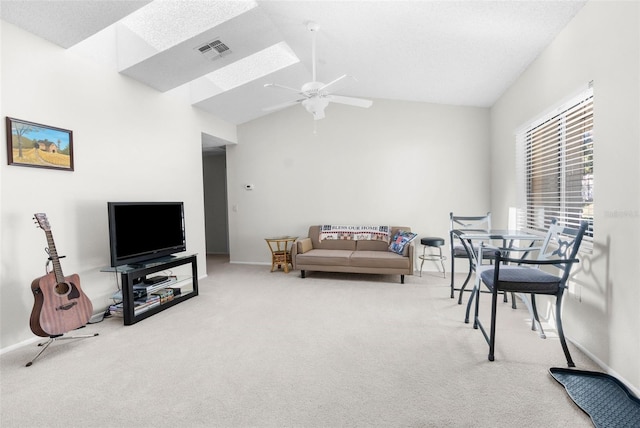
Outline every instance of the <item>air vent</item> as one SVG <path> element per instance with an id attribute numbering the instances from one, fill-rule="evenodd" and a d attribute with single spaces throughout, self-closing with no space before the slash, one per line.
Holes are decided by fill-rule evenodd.
<path id="1" fill-rule="evenodd" d="M 214 41 L 207 43 L 196 48 L 200 53 L 207 56 L 216 58 L 230 52 L 230 50 L 228 46 L 219 40 L 214 40 Z"/>

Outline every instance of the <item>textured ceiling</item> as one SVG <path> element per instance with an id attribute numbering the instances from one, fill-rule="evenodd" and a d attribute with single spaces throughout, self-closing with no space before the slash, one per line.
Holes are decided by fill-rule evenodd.
<path id="1" fill-rule="evenodd" d="M 389 99 L 484 107 L 490 107 L 584 5 L 584 1 L 270 1 L 157 0 L 153 2 L 117 0 L 65 1 L 1 0 L 0 15 L 3 19 L 65 48 L 92 41 L 91 36 L 106 28 L 116 28 L 117 60 L 114 69 L 162 92 L 189 85 L 194 105 L 238 125 L 266 114 L 263 108 L 296 99 L 295 93 L 275 88 L 264 88 L 265 83 L 276 83 L 297 89 L 312 79 L 311 36 L 304 23 L 314 21 L 321 25 L 317 37 L 317 80 L 327 83 L 344 74 L 355 77 L 336 90 L 339 94 L 373 99 Z M 221 40 L 230 49 L 219 56 L 206 56 L 197 49 L 215 40 Z"/>

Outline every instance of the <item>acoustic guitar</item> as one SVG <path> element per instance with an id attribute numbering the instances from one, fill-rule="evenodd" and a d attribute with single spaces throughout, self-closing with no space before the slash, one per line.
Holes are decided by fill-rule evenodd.
<path id="1" fill-rule="evenodd" d="M 47 239 L 49 256 L 53 266 L 53 271 L 33 281 L 31 287 L 35 300 L 30 319 L 30 327 L 33 333 L 42 337 L 51 337 L 58 336 L 86 325 L 92 316 L 93 310 L 92 303 L 83 292 L 80 287 L 80 280 L 78 275 L 74 274 L 67 277 L 63 275 L 59 259 L 46 213 L 36 213 L 34 217 L 39 227 L 44 230 Z"/>

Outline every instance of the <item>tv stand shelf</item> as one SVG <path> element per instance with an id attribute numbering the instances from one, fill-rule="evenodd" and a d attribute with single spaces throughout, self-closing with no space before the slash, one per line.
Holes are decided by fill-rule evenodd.
<path id="1" fill-rule="evenodd" d="M 124 325 L 131 325 L 198 295 L 197 262 L 196 254 L 186 256 L 166 257 L 149 261 L 141 264 L 104 268 L 102 272 L 116 272 L 120 274 L 122 287 L 122 309 Z M 166 288 L 180 288 L 181 292 L 170 300 L 164 301 L 157 305 L 143 309 L 137 308 L 134 299 L 134 284 L 142 284 L 144 279 L 149 275 L 188 264 L 192 265 L 190 275 L 177 275 L 168 282 Z M 163 283 L 159 283 L 157 288 L 162 288 Z"/>

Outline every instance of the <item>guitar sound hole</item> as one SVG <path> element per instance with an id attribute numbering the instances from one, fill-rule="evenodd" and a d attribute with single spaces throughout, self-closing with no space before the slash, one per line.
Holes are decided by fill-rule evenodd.
<path id="1" fill-rule="evenodd" d="M 64 295 L 68 293 L 70 289 L 70 287 L 67 283 L 61 282 L 63 283 L 58 283 L 54 288 L 56 293 L 60 295 Z"/>

